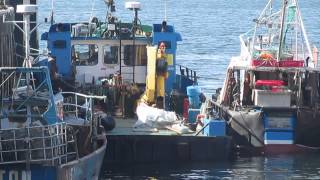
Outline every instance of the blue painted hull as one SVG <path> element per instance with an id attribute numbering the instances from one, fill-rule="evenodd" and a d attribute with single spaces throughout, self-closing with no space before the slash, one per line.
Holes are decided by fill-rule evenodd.
<path id="1" fill-rule="evenodd" d="M 98 149 L 92 153 L 79 159 L 80 160 L 73 161 L 67 164 L 60 167 L 58 171 L 58 179 L 61 180 L 98 180 L 100 172 L 101 167 L 103 162 L 105 151 L 106 153 L 106 139 L 104 143 L 99 149 Z"/>
<path id="2" fill-rule="evenodd" d="M 72 161 L 64 165 L 58 167 L 38 164 L 31 164 L 29 168 L 31 170 L 27 172 L 27 165 L 19 163 L 19 164 L 8 164 L 0 166 L 0 179 L 7 180 L 79 180 L 83 179 L 92 180 L 97 180 L 99 177 L 100 171 L 104 157 L 105 152 L 106 148 L 106 140 L 104 140 L 104 144 L 100 148 L 93 152 L 83 157 L 78 160 Z"/>
<path id="3" fill-rule="evenodd" d="M 13 164 L 9 165 L 4 165 L 0 166 L 0 179 L 7 180 L 34 180 L 46 179 L 47 180 L 56 180 L 57 178 L 57 168 L 55 167 L 49 166 L 35 165 L 31 165 L 30 168 L 30 172 L 28 173 L 27 169 L 26 164 Z"/>

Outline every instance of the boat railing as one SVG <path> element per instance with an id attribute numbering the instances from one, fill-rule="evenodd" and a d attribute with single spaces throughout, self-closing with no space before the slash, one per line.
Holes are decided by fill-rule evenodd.
<path id="1" fill-rule="evenodd" d="M 176 65 L 179 70 L 181 76 L 183 76 L 187 78 L 188 79 L 192 80 L 193 82 L 197 82 L 197 75 L 196 71 L 193 70 L 185 66 L 177 64 L 178 65 Z"/>
<path id="2" fill-rule="evenodd" d="M 72 129 L 68 128 L 65 123 L 60 123 L 51 125 L 43 126 L 37 126 L 21 128 L 3 129 L 0 130 L 0 164 L 4 164 L 23 163 L 27 164 L 30 163 L 36 164 L 37 163 L 41 164 L 56 165 L 63 164 L 73 160 L 78 157 L 76 149 L 75 140 L 73 136 L 69 136 L 68 134 L 72 133 Z"/>
<path id="3" fill-rule="evenodd" d="M 241 51 L 241 55 L 240 55 L 243 60 L 247 60 L 250 56 L 249 47 L 248 49 L 249 44 L 248 44 L 249 42 L 246 43 L 244 39 L 245 35 L 246 34 L 243 34 L 239 36 L 240 42 Z"/>
<path id="4" fill-rule="evenodd" d="M 93 117 L 93 99 L 100 100 L 106 101 L 106 96 L 99 96 L 87 95 L 75 92 L 61 92 L 61 93 L 64 98 L 63 107 L 64 113 L 70 115 L 74 115 L 76 119 L 84 119 L 85 122 L 89 122 L 92 121 Z"/>

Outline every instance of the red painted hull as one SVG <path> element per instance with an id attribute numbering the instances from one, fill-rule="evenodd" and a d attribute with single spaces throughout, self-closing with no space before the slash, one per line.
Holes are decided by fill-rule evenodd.
<path id="1" fill-rule="evenodd" d="M 243 146 L 235 148 L 234 150 L 239 153 L 243 155 L 280 155 L 293 154 L 316 153 L 320 153 L 320 147 L 311 147 L 298 144 L 276 144 L 272 145 L 266 145 L 262 147 L 253 147 Z"/>
<path id="2" fill-rule="evenodd" d="M 282 154 L 289 154 L 306 153 L 313 153 L 320 152 L 320 147 L 310 147 L 297 144 L 275 144 L 273 145 L 266 145 L 262 148 L 262 152 L 267 155 Z"/>

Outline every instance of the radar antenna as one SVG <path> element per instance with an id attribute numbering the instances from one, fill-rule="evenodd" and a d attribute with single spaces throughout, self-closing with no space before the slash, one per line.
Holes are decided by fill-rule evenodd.
<path id="1" fill-rule="evenodd" d="M 117 28 L 116 26 L 117 22 L 117 18 L 112 14 L 116 11 L 114 0 L 104 0 L 106 5 L 107 5 L 107 12 L 106 21 L 108 25 L 106 31 L 102 34 L 106 37 L 110 37 L 109 38 L 116 36 L 116 32 Z"/>

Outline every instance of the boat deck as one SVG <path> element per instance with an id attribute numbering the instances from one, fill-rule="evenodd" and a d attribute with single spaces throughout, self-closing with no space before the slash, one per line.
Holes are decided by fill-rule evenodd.
<path id="1" fill-rule="evenodd" d="M 132 119 L 116 118 L 116 127 L 111 131 L 107 133 L 107 139 L 108 143 L 105 158 L 105 163 L 110 164 L 144 163 L 150 163 L 183 162 L 228 160 L 231 150 L 231 138 L 227 136 L 213 137 L 204 136 L 200 132 L 199 136 L 195 136 L 195 132 L 186 134 L 180 134 L 174 131 L 167 129 L 161 129 L 154 132 L 141 129 L 134 129 L 133 126 L 137 119 Z"/>
<path id="2" fill-rule="evenodd" d="M 134 124 L 136 123 L 137 119 L 133 118 L 115 118 L 116 123 L 116 127 L 111 131 L 107 132 L 107 135 L 147 135 L 160 136 L 174 136 L 178 135 L 183 136 L 195 136 L 196 132 L 194 132 L 190 131 L 190 132 L 185 134 L 181 134 L 172 130 L 166 129 L 165 128 L 159 129 L 155 128 L 149 129 L 137 128 L 133 128 Z M 203 136 L 201 132 L 198 136 Z"/>

